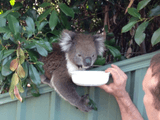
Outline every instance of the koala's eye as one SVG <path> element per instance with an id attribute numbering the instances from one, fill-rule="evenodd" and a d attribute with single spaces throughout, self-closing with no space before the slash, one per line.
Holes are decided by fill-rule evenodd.
<path id="1" fill-rule="evenodd" d="M 81 57 L 81 54 L 78 54 L 78 57 Z"/>

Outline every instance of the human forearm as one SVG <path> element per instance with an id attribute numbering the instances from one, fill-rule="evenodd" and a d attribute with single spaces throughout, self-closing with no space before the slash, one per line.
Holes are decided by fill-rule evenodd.
<path id="1" fill-rule="evenodd" d="M 126 92 L 124 96 L 125 97 L 117 98 L 116 99 L 117 101 L 121 112 L 122 120 L 144 120 L 138 110 L 133 103 L 130 98 L 127 92 Z"/>

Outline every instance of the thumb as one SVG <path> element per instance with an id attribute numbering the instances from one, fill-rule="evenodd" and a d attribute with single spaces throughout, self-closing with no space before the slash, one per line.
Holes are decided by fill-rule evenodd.
<path id="1" fill-rule="evenodd" d="M 112 89 L 111 90 L 110 86 L 106 85 L 100 85 L 102 86 L 97 86 L 100 88 L 104 90 L 108 93 L 111 93 Z"/>

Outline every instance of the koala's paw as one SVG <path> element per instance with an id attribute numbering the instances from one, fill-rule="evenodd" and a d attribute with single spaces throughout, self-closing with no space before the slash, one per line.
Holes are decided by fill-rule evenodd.
<path id="1" fill-rule="evenodd" d="M 93 108 L 88 105 L 90 104 L 88 104 L 90 100 L 89 99 L 89 95 L 88 94 L 84 95 L 81 97 L 80 103 L 80 107 L 77 108 L 84 112 L 88 112 L 93 109 Z"/>

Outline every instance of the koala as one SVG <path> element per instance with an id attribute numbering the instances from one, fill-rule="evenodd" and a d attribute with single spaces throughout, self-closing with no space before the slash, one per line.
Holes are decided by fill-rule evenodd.
<path id="1" fill-rule="evenodd" d="M 45 71 L 45 75 L 41 76 L 42 83 L 47 84 L 52 88 L 54 88 L 57 93 L 65 100 L 69 102 L 72 105 L 84 112 L 88 112 L 93 109 L 88 105 L 89 100 L 88 99 L 88 95 L 81 96 L 80 97 L 76 91 L 76 85 L 72 82 L 71 73 L 71 72 L 79 70 L 84 70 L 92 66 L 94 63 L 97 57 L 97 55 L 102 55 L 102 54 L 104 50 L 104 39 L 102 36 L 98 35 L 94 35 L 78 33 L 66 30 L 63 30 L 61 34 L 60 41 L 60 43 L 54 43 L 52 47 L 53 47 L 53 52 L 49 53 L 50 54 L 46 57 L 42 57 L 41 60 L 44 64 L 43 67 Z"/>

